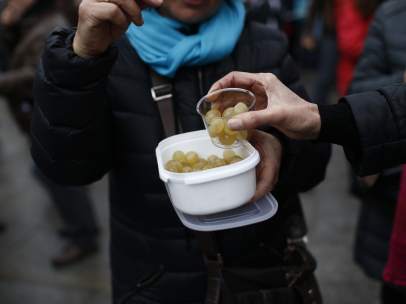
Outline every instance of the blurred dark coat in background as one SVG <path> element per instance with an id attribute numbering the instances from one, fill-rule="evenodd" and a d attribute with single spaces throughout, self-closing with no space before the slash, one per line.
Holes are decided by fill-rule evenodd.
<path id="1" fill-rule="evenodd" d="M 401 0 L 387 2 L 380 7 L 370 27 L 363 52 L 356 68 L 353 81 L 350 88 L 350 93 L 359 93 L 378 89 L 394 83 L 400 83 L 404 81 L 403 77 L 406 70 L 406 2 Z M 396 203 L 398 195 L 401 171 L 400 166 L 382 172 L 375 185 L 364 194 L 358 226 L 355 247 L 355 259 L 368 275 L 377 279 L 381 279 L 383 270 L 387 260 L 388 249 Z"/>
<path id="2" fill-rule="evenodd" d="M 250 0 L 246 2 L 248 2 L 249 8 L 248 14 L 250 19 L 259 22 L 266 24 L 274 28 L 280 28 L 282 22 L 283 16 L 283 8 L 281 0 Z"/>
<path id="3" fill-rule="evenodd" d="M 42 54 L 47 36 L 57 27 L 66 27 L 70 25 L 69 20 L 75 17 L 72 13 L 73 1 L 51 0 L 39 0 L 26 7 L 20 7 L 22 15 L 16 14 L 14 20 L 0 30 L 0 47 L 5 58 L 5 71 L 0 72 L 0 95 L 5 98 L 18 125 L 26 134 L 30 133 L 30 128 L 33 105 L 32 89 L 36 70 Z M 58 267 L 69 265 L 97 251 L 97 236 L 99 231 L 90 196 L 86 188 L 78 187 L 63 187 L 49 180 L 34 168 L 34 175 L 44 187 L 58 211 L 63 223 L 60 232 L 61 237 L 67 241 L 60 255 L 51 259 L 53 266 Z"/>
<path id="4" fill-rule="evenodd" d="M 0 74 L 0 95 L 6 97 L 12 112 L 23 131 L 28 133 L 30 124 L 32 93 L 33 82 L 37 65 L 41 54 L 45 46 L 45 41 L 50 32 L 57 27 L 70 25 L 62 13 L 56 9 L 50 10 L 36 7 L 15 26 L 8 28 L 2 28 L 0 34 L 0 42 L 3 48 L 9 51 L 9 57 L 6 61 L 6 71 Z"/>

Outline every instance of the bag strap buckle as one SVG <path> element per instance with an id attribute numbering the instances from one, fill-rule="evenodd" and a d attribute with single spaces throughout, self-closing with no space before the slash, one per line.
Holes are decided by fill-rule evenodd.
<path id="1" fill-rule="evenodd" d="M 172 91 L 173 88 L 171 84 L 163 84 L 161 85 L 153 86 L 151 89 L 151 93 L 152 97 L 155 102 L 161 102 L 167 100 L 169 100 L 173 98 Z"/>
<path id="2" fill-rule="evenodd" d="M 173 96 L 173 87 L 171 79 L 162 76 L 158 74 L 152 70 L 150 70 L 151 82 L 151 88 L 150 90 L 152 99 L 155 103 L 160 116 L 164 134 L 167 137 L 177 134 L 179 130 L 179 127 L 177 123 L 174 103 Z"/>
<path id="3" fill-rule="evenodd" d="M 308 241 L 308 238 L 305 234 L 305 236 L 297 238 L 287 238 L 287 244 L 290 245 L 307 245 Z"/>

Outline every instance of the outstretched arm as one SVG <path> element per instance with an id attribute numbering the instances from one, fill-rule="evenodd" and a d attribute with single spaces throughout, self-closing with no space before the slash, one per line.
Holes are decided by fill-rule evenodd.
<path id="1" fill-rule="evenodd" d="M 214 84 L 211 90 L 229 87 L 240 87 L 253 91 L 257 97 L 257 110 L 242 114 L 229 121 L 230 128 L 237 129 L 255 128 L 269 124 L 291 138 L 300 139 L 311 139 L 343 145 L 349 160 L 360 175 L 367 175 L 379 172 L 383 169 L 406 162 L 406 106 L 406 85 L 399 84 L 366 93 L 347 96 L 337 105 L 323 106 L 318 106 L 308 102 L 292 92 L 272 74 L 254 74 L 233 72 Z"/>

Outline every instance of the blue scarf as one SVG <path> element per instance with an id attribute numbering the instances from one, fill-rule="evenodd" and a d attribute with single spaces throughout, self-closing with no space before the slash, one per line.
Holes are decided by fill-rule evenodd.
<path id="1" fill-rule="evenodd" d="M 131 44 L 137 52 L 141 59 L 159 74 L 169 77 L 173 77 L 180 66 L 196 66 L 208 64 L 222 59 L 231 54 L 238 41 L 244 26 L 245 16 L 245 8 L 242 0 L 224 0 L 216 14 L 208 20 L 200 24 L 197 33 L 192 35 L 182 34 L 181 29 L 189 26 L 176 20 L 161 16 L 156 10 L 144 10 L 143 15 L 145 23 L 142 27 L 138 27 L 133 24 L 131 24 L 126 34 Z"/>

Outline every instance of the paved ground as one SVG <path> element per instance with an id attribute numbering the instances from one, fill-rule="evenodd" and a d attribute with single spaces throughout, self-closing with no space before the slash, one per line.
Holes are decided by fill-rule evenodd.
<path id="1" fill-rule="evenodd" d="M 98 304 L 109 303 L 107 243 L 107 206 L 105 182 L 92 186 L 92 190 L 100 220 L 104 228 L 103 235 L 103 253 L 98 256 L 68 270 L 54 271 L 48 264 L 49 257 L 56 252 L 61 244 L 55 234 L 58 223 L 56 215 L 45 193 L 31 176 L 30 171 L 31 163 L 26 142 L 10 120 L 4 104 L 0 102 L 0 192 L 0 220 L 8 223 L 8 232 L 0 236 L 0 304 L 20 304 L 24 303 L 37 304 Z M 327 180 L 315 190 L 303 196 L 310 229 L 310 247 L 319 260 L 318 273 L 326 304 L 378 303 L 379 285 L 368 280 L 354 264 L 352 260 L 352 247 L 354 227 L 356 222 L 358 202 L 347 195 L 346 167 L 342 152 L 337 148 L 330 166 Z"/>

